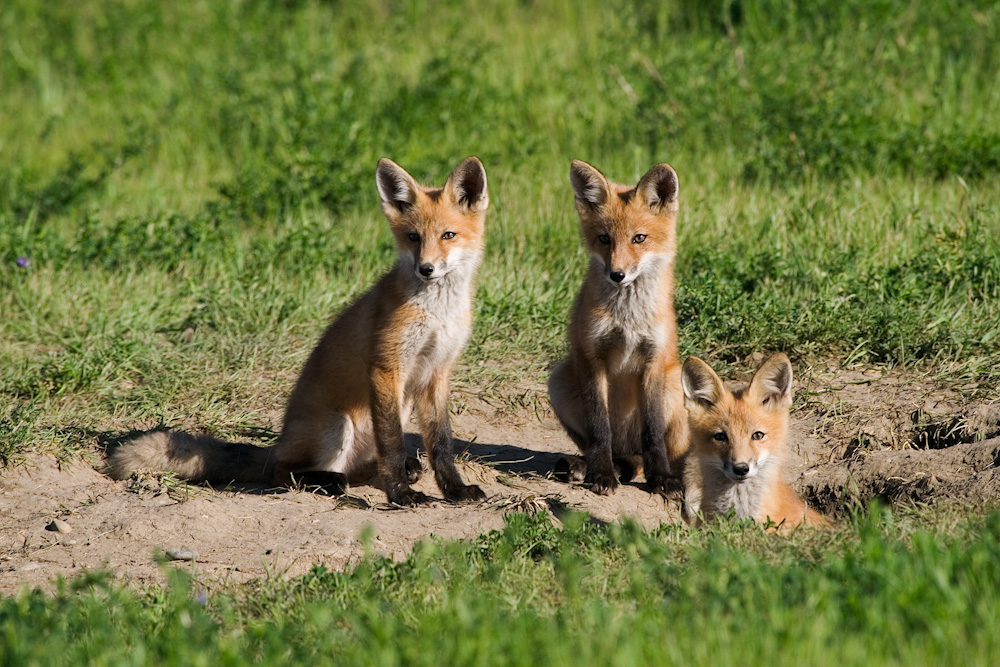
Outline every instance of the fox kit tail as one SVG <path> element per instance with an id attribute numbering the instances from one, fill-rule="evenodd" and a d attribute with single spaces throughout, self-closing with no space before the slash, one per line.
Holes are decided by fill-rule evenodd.
<path id="1" fill-rule="evenodd" d="M 226 442 L 207 436 L 197 436 L 181 431 L 160 431 L 146 434 L 120 446 L 109 454 L 108 461 L 108 473 L 113 479 L 121 480 L 140 470 L 171 471 L 187 481 L 217 484 L 240 483 L 270 483 L 274 474 L 273 447 L 259 447 L 245 443 Z"/>

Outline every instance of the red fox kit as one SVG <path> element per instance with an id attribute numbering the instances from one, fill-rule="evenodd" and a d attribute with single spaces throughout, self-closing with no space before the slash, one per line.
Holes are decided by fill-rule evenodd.
<path id="1" fill-rule="evenodd" d="M 609 494 L 619 485 L 613 459 L 640 456 L 650 492 L 666 493 L 672 463 L 677 465 L 688 447 L 688 427 L 684 408 L 673 301 L 673 266 L 676 249 L 676 219 L 679 206 L 677 173 L 667 164 L 656 164 L 632 187 L 611 183 L 601 172 L 583 161 L 573 161 L 570 173 L 583 239 L 591 257 L 589 270 L 574 306 L 569 329 L 570 356 L 552 370 L 548 384 L 551 403 L 560 422 L 584 455 L 586 476 L 594 493 Z M 583 471 L 570 465 L 570 479 L 580 479 Z"/>
<path id="2" fill-rule="evenodd" d="M 415 460 L 408 463 L 403 443 L 403 422 L 413 408 L 438 486 L 448 501 L 482 500 L 486 496 L 478 486 L 464 484 L 455 465 L 447 403 L 451 368 L 463 349 L 471 329 L 473 282 L 483 251 L 484 219 L 489 201 L 485 169 L 477 157 L 469 157 L 454 169 L 442 189 L 423 187 L 392 160 L 380 159 L 376 173 L 377 188 L 399 252 L 396 266 L 330 324 L 304 366 L 287 405 L 282 432 L 274 449 L 214 441 L 178 432 L 149 434 L 119 448 L 109 458 L 110 473 L 119 480 L 139 468 L 169 469 L 188 479 L 211 481 L 260 481 L 286 485 L 298 479 L 318 479 L 343 485 L 376 467 L 390 503 L 415 504 L 429 499 L 409 486 Z"/>
<path id="3" fill-rule="evenodd" d="M 763 523 L 769 519 L 784 528 L 801 524 L 826 525 L 824 517 L 808 507 L 783 480 L 782 473 L 792 397 L 792 367 L 787 357 L 780 353 L 772 356 L 758 369 L 747 387 L 731 391 L 708 364 L 694 357 L 687 359 L 683 367 L 683 386 L 690 424 L 691 446 L 685 469 L 685 518 L 693 523 L 733 510 L 737 516 Z"/>

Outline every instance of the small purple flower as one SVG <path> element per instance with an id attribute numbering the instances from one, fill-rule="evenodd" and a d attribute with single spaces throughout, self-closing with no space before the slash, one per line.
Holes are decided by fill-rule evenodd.
<path id="1" fill-rule="evenodd" d="M 26 268 L 30 265 L 30 261 L 28 257 L 21 256 L 17 258 L 16 262 L 17 266 L 22 268 Z"/>

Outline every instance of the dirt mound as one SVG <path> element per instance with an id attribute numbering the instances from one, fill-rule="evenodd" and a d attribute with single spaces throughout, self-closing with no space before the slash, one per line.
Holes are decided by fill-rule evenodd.
<path id="1" fill-rule="evenodd" d="M 797 489 L 814 507 L 829 513 L 838 513 L 876 498 L 893 503 L 906 502 L 927 504 L 937 502 L 981 503 L 1000 500 L 1000 405 L 994 396 L 986 400 L 972 397 L 982 393 L 978 386 L 943 387 L 916 373 L 893 370 L 844 371 L 839 369 L 815 368 L 800 395 L 802 406 L 793 416 L 800 428 L 811 428 L 811 434 L 823 441 L 820 449 L 798 467 Z"/>
<path id="2" fill-rule="evenodd" d="M 141 583 L 160 580 L 163 573 L 153 555 L 171 550 L 194 559 L 173 561 L 168 567 L 192 568 L 206 584 L 238 583 L 270 573 L 296 576 L 319 562 L 338 569 L 358 561 L 367 549 L 361 535 L 370 534 L 369 549 L 395 557 L 406 554 L 416 541 L 431 536 L 461 539 L 503 526 L 503 516 L 510 511 L 548 511 L 556 518 L 565 507 L 588 512 L 595 521 L 613 521 L 630 515 L 647 527 L 679 521 L 680 500 L 650 496 L 638 483 L 624 486 L 610 497 L 597 496 L 582 487 L 559 483 L 549 476 L 559 456 L 576 451 L 550 412 L 544 410 L 543 388 L 513 389 L 509 395 L 531 393 L 533 409 L 502 402 L 492 404 L 463 388 L 460 413 L 454 419 L 455 434 L 466 439 L 459 467 L 465 479 L 479 483 L 490 497 L 484 504 L 451 505 L 441 502 L 413 509 L 392 508 L 376 487 L 352 487 L 345 498 L 331 498 L 302 491 L 250 488 L 223 490 L 192 486 L 156 474 L 118 483 L 103 475 L 96 441 L 91 466 L 80 460 L 60 464 L 53 455 L 32 455 L 24 466 L 0 472 L 0 593 L 9 594 L 23 585 L 48 586 L 57 575 L 70 576 L 85 569 L 108 568 L 124 579 Z M 807 500 L 823 511 L 835 513 L 878 496 L 894 502 L 951 500 L 972 503 L 1000 499 L 1000 438 L 982 440 L 997 433 L 997 401 L 972 400 L 958 390 L 947 391 L 912 376 L 811 368 L 804 372 L 793 417 L 788 477 Z M 426 464 L 418 490 L 440 497 Z M 55 518 L 64 521 L 72 532 L 47 529 Z"/>
<path id="3" fill-rule="evenodd" d="M 836 511 L 877 498 L 891 502 L 902 501 L 928 503 L 940 500 L 965 501 L 978 504 L 1000 499 L 1000 437 L 981 442 L 958 444 L 945 449 L 861 452 L 848 459 L 810 469 L 804 472 L 799 483 L 801 493 L 813 506 L 828 511 Z"/>

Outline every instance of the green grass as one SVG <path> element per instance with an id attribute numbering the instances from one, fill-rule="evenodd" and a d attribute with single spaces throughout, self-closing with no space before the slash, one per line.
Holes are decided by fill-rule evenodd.
<path id="1" fill-rule="evenodd" d="M 1000 10 L 995 2 L 739 1 L 494 2 L 488 10 L 450 2 L 80 1 L 65 3 L 5 0 L 0 8 L 0 467 L 34 449 L 93 453 L 95 441 L 143 425 L 183 422 L 224 434 L 272 427 L 296 372 L 327 320 L 392 264 L 394 251 L 373 184 L 377 158 L 390 156 L 424 182 L 439 183 L 465 155 L 479 154 L 488 170 L 492 204 L 473 335 L 456 380 L 477 387 L 533 387 L 564 352 L 566 317 L 585 267 L 568 181 L 569 161 L 584 158 L 618 181 L 635 182 L 654 162 L 670 161 L 681 180 L 677 305 L 682 352 L 732 364 L 759 350 L 786 351 L 797 363 L 832 358 L 847 364 L 914 365 L 995 398 L 1000 364 Z M 72 582 L 53 599 L 31 592 L 0 601 L 4 664 L 56 661 L 230 663 L 249 653 L 267 661 L 398 663 L 541 662 L 723 662 L 840 663 L 983 662 L 996 653 L 997 519 L 978 517 L 942 536 L 939 519 L 913 533 L 878 517 L 834 538 L 773 539 L 739 526 L 690 534 L 670 527 L 647 536 L 627 527 L 559 531 L 522 519 L 476 543 L 427 543 L 399 566 L 374 559 L 343 575 L 323 572 L 195 603 L 184 584 L 137 594 L 99 577 Z"/>
<path id="2" fill-rule="evenodd" d="M 648 533 L 630 523 L 599 528 L 572 514 L 560 530 L 544 516 L 511 515 L 505 528 L 468 542 L 422 541 L 404 562 L 370 556 L 350 572 L 336 573 L 319 566 L 293 580 L 267 579 L 248 589 L 206 592 L 179 570 L 171 575 L 169 585 L 136 592 L 97 573 L 62 585 L 54 596 L 28 591 L 0 601 L 0 656 L 5 664 L 247 664 L 517 665 L 756 664 L 795 665 L 992 664 L 1000 647 L 994 621 L 1000 609 L 1000 514 L 971 519 L 948 515 L 932 530 L 878 509 L 832 534 L 806 530 L 788 538 L 769 535 L 746 523 L 727 522 L 693 533 L 676 525 Z"/>
<path id="3" fill-rule="evenodd" d="M 11 0 L 0 7 L 0 157 L 0 407 L 37 406 L 27 424 L 57 425 L 69 411 L 79 426 L 109 428 L 188 415 L 198 423 L 224 425 L 259 408 L 259 394 L 246 384 L 263 380 L 277 403 L 325 322 L 392 264 L 394 253 L 372 180 L 376 159 L 387 154 L 425 181 L 438 184 L 464 155 L 479 154 L 487 165 L 492 193 L 487 252 L 479 286 L 476 327 L 458 382 L 537 382 L 565 349 L 565 321 L 587 260 L 579 240 L 567 174 L 570 159 L 587 158 L 617 180 L 634 181 L 656 161 L 671 161 L 682 183 L 677 306 L 683 352 L 732 363 L 759 349 L 787 351 L 796 360 L 831 356 L 857 363 L 930 364 L 966 381 L 995 384 L 1000 356 L 999 111 L 998 12 L 995 4 L 793 3 L 494 3 L 490 12 L 469 11 L 448 3 L 194 2 L 171 6 L 144 0 L 58 4 Z M 196 331 L 192 344 L 180 343 L 188 327 Z"/>

